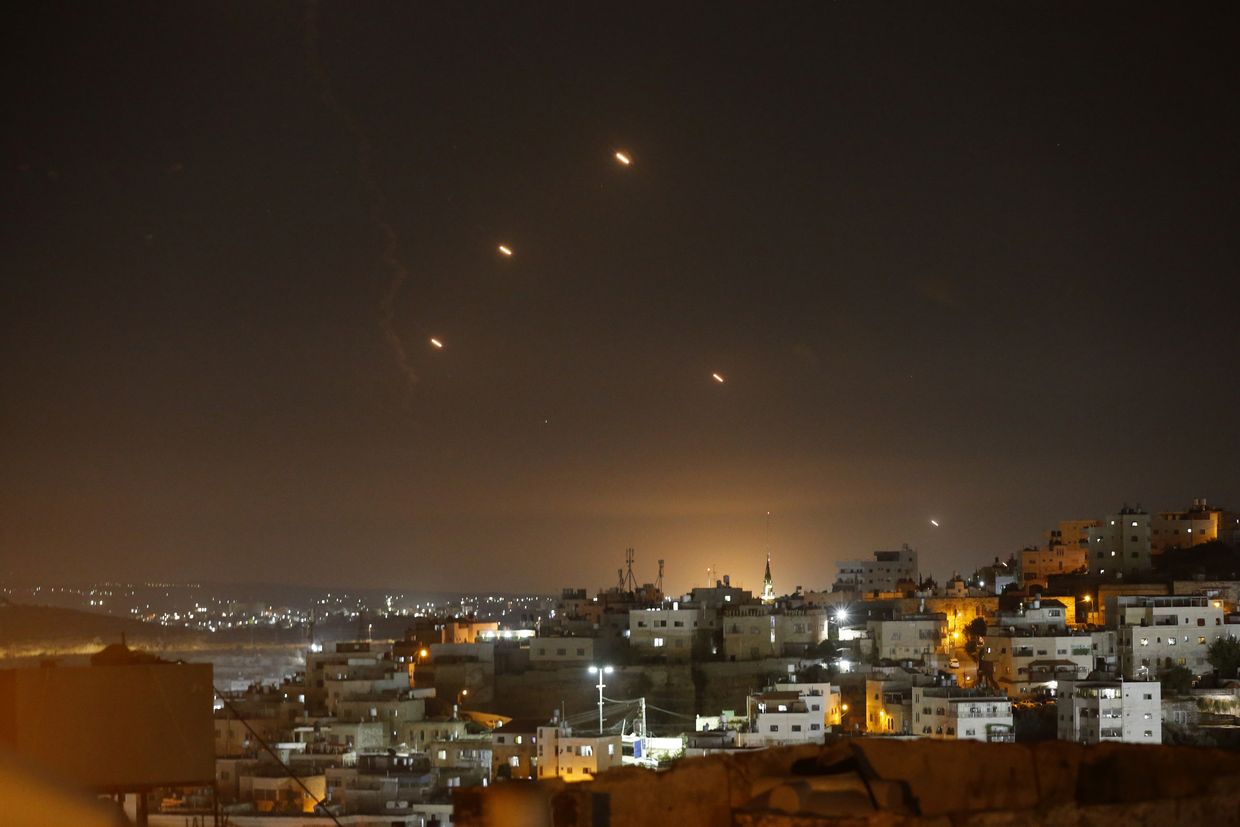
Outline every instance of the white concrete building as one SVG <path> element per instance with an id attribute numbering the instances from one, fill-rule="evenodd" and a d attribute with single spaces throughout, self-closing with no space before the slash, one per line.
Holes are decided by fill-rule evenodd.
<path id="1" fill-rule="evenodd" d="M 899 661 L 923 661 L 936 652 L 944 651 L 948 627 L 947 616 L 943 613 L 906 615 L 890 620 L 872 620 L 867 622 L 870 638 L 873 642 L 878 658 Z"/>
<path id="2" fill-rule="evenodd" d="M 1161 684 L 1156 681 L 1105 681 L 1062 682 L 1057 699 L 1058 739 L 1090 744 L 1106 741 L 1117 741 L 1129 743 L 1160 744 L 1162 740 L 1161 699 Z"/>
<path id="3" fill-rule="evenodd" d="M 1121 595 L 1116 598 L 1118 633 L 1119 664 L 1123 676 L 1128 679 L 1151 679 L 1172 666 L 1186 666 L 1195 676 L 1210 673 L 1212 668 L 1207 659 L 1208 646 L 1217 638 L 1225 636 L 1240 636 L 1240 626 L 1226 623 L 1223 609 L 1205 596 L 1171 596 Z"/>
<path id="4" fill-rule="evenodd" d="M 873 560 L 842 561 L 838 565 L 837 585 L 863 594 L 873 592 L 894 592 L 901 581 L 917 582 L 919 575 L 917 552 L 906 544 L 899 550 L 883 551 L 875 551 Z"/>
<path id="5" fill-rule="evenodd" d="M 633 609 L 629 613 L 629 643 L 633 649 L 644 654 L 662 654 L 670 658 L 687 659 L 691 656 L 696 641 L 703 639 L 708 627 L 702 621 L 701 613 L 697 607 L 687 607 L 674 602 L 670 608 Z"/>
<path id="6" fill-rule="evenodd" d="M 618 735 L 574 736 L 568 724 L 553 724 L 538 728 L 536 737 L 537 779 L 559 777 L 568 782 L 586 781 L 598 773 L 622 764 L 622 737 Z"/>
<path id="7" fill-rule="evenodd" d="M 1048 633 L 1058 631 L 1066 633 L 1067 627 L 1067 607 L 1058 600 L 1050 599 L 1044 600 L 1036 595 L 1027 600 L 1023 600 L 1017 609 L 1010 611 L 1000 610 L 996 618 L 995 626 L 1001 628 L 1034 629 Z"/>
<path id="8" fill-rule="evenodd" d="M 792 744 L 821 743 L 831 720 L 838 723 L 839 691 L 824 683 L 798 684 L 785 683 L 748 697 L 747 702 L 749 721 L 749 732 L 737 734 L 737 747 L 766 747 Z M 836 710 L 832 719 L 832 704 Z"/>
<path id="9" fill-rule="evenodd" d="M 1009 698 L 980 691 L 953 687 L 914 687 L 912 688 L 913 734 L 931 738 L 998 742 L 1014 740 L 1011 704 Z"/>

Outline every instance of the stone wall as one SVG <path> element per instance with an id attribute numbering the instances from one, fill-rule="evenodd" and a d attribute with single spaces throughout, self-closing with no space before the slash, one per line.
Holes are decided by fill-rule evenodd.
<path id="1" fill-rule="evenodd" d="M 861 738 L 820 746 L 793 747 L 683 760 L 664 773 L 629 767 L 608 772 L 587 783 L 538 782 L 501 784 L 496 787 L 458 790 L 454 822 L 460 827 L 618 827 L 667 824 L 676 827 L 800 827 L 813 824 L 888 827 L 1031 827 L 1035 825 L 1155 827 L 1240 825 L 1240 754 L 1199 748 L 1109 744 L 1087 747 L 1071 743 L 1007 744 Z"/>
<path id="2" fill-rule="evenodd" d="M 717 715 L 722 709 L 745 710 L 747 695 L 774 679 L 786 680 L 788 665 L 800 663 L 795 659 L 781 658 L 747 662 L 670 663 L 661 665 L 619 666 L 606 679 L 606 698 L 633 699 L 644 696 L 649 704 L 668 710 L 682 717 L 666 716 L 653 709 L 648 713 L 652 728 L 674 727 L 678 731 L 691 727 L 695 709 Z M 542 669 L 495 676 L 494 693 L 471 698 L 472 708 L 518 717 L 549 718 L 562 702 L 568 715 L 596 709 L 597 699 L 596 679 L 581 666 L 553 669 Z"/>

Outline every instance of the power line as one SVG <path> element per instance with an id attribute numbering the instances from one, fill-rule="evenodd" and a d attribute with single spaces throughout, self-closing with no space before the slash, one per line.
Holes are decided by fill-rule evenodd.
<path id="1" fill-rule="evenodd" d="M 230 700 L 223 695 L 218 688 L 213 687 L 217 696 L 233 716 L 241 723 L 287 774 L 291 778 L 298 784 L 309 798 L 315 802 L 315 810 L 321 809 L 323 813 L 327 815 L 337 827 L 344 827 L 331 811 L 324 804 L 323 800 L 319 799 L 279 756 L 271 747 L 238 712 Z"/>

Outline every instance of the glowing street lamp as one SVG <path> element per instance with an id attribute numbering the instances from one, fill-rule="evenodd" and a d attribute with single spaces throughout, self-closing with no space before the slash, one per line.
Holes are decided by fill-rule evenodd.
<path id="1" fill-rule="evenodd" d="M 590 665 L 588 669 L 589 674 L 598 676 L 598 680 L 597 687 L 599 695 L 598 705 L 599 711 L 599 732 L 601 737 L 603 730 L 603 709 L 604 705 L 603 692 L 605 685 L 603 681 L 605 674 L 611 674 L 614 670 L 611 665 L 601 666 Z"/>

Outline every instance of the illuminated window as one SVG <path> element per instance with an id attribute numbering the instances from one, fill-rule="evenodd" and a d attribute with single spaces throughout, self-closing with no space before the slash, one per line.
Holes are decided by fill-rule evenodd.
<path id="1" fill-rule="evenodd" d="M 653 646 L 657 648 L 658 647 L 664 647 L 664 638 L 653 638 Z"/>

